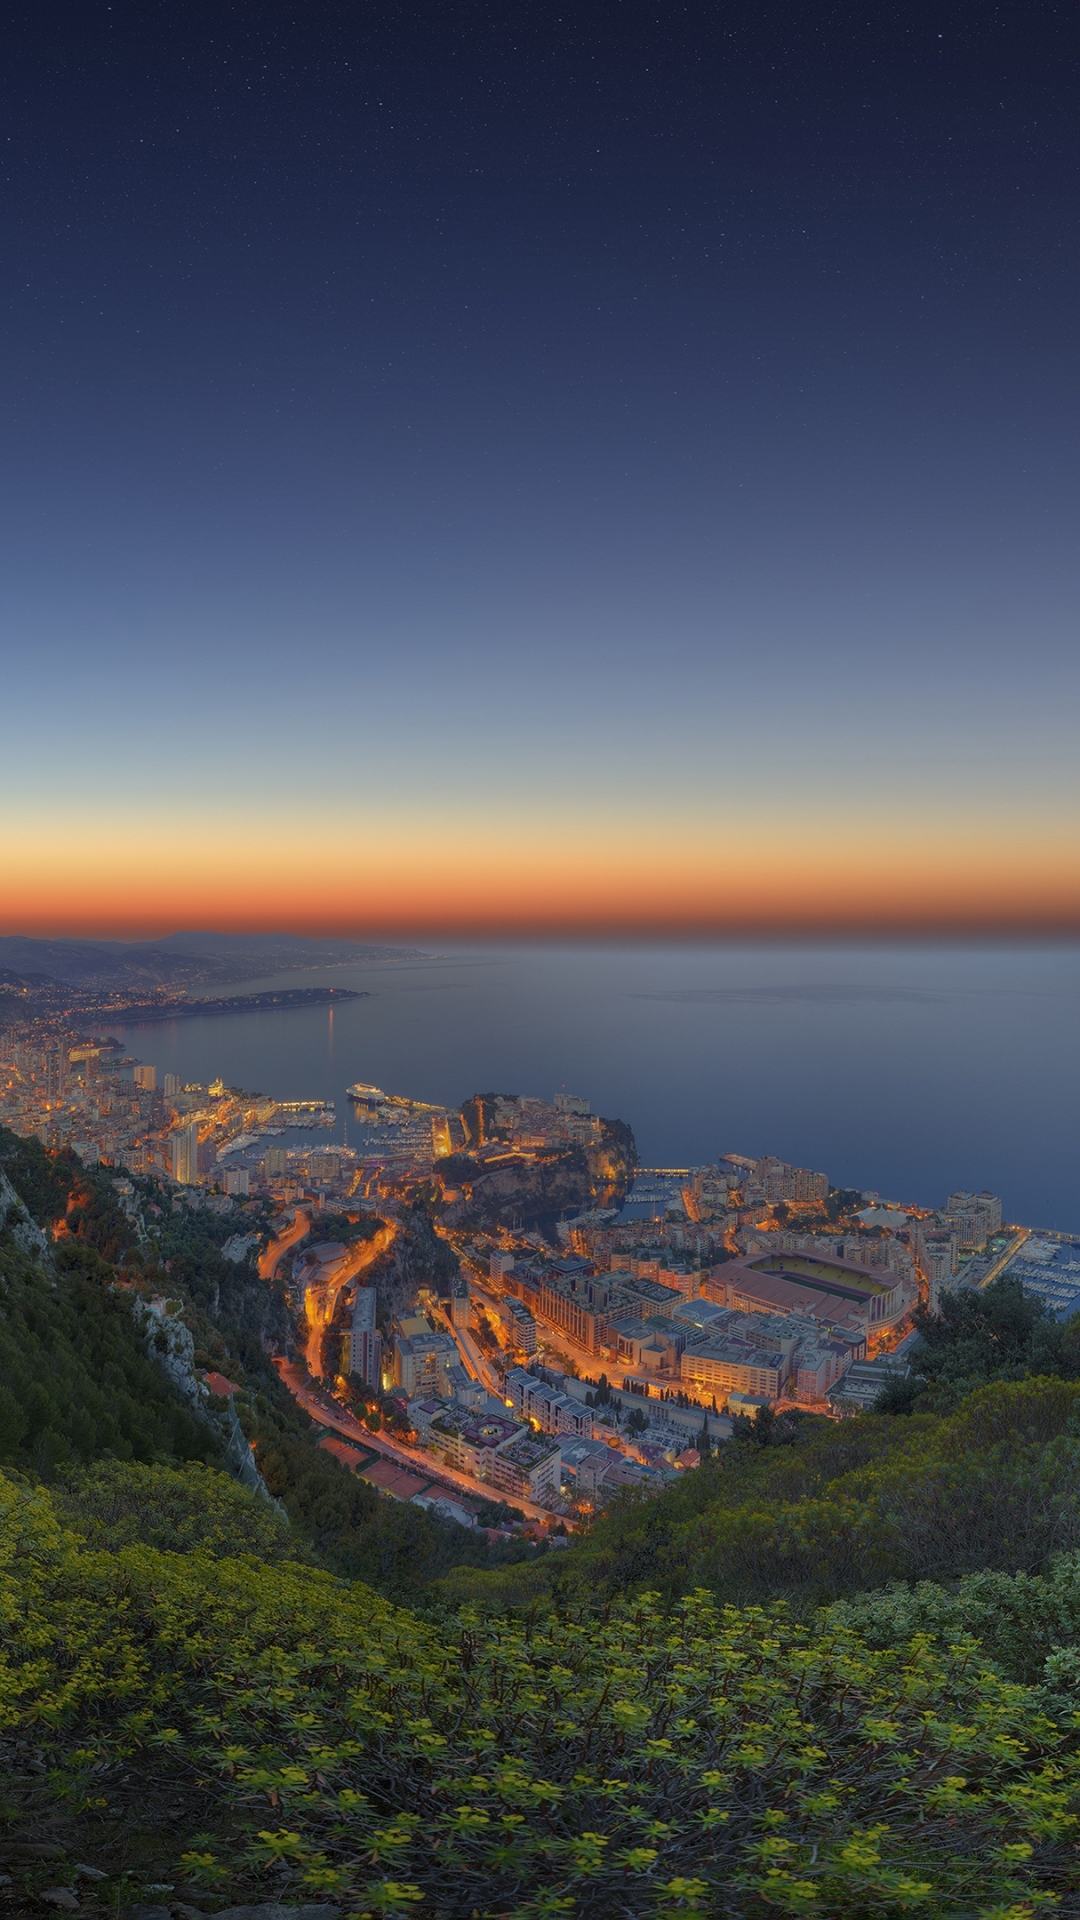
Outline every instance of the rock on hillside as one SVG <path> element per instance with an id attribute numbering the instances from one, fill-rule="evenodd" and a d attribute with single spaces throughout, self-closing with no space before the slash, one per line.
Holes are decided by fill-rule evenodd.
<path id="1" fill-rule="evenodd" d="M 441 1219 L 447 1226 L 484 1225 L 546 1226 L 567 1213 L 622 1205 L 637 1165 L 637 1153 L 632 1130 L 625 1122 L 603 1120 L 601 1140 L 594 1146 L 541 1153 L 528 1158 L 512 1153 L 482 1161 L 461 1153 L 439 1161 L 436 1171 L 444 1193 L 460 1195 L 446 1203 Z"/>

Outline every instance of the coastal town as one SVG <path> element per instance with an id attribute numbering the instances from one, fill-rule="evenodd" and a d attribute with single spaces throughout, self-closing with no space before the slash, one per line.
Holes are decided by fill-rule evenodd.
<path id="1" fill-rule="evenodd" d="M 204 1210 L 232 1228 L 222 1250 L 284 1289 L 303 1337 L 303 1358 L 281 1356 L 283 1378 L 326 1430 L 324 1443 L 391 1497 L 414 1499 L 469 1527 L 489 1518 L 565 1529 L 625 1487 L 649 1488 L 694 1468 L 737 1419 L 800 1410 L 840 1417 L 869 1407 L 890 1378 L 906 1373 L 916 1308 L 938 1313 L 945 1295 L 1011 1273 L 1063 1318 L 1080 1303 L 1080 1256 L 1071 1239 L 1006 1223 L 998 1195 L 955 1191 L 934 1208 L 835 1186 L 824 1172 L 729 1151 L 698 1167 L 641 1168 L 628 1125 L 600 1118 L 581 1096 L 475 1095 L 455 1110 L 356 1083 L 342 1132 L 333 1102 L 280 1100 L 213 1082 L 192 1085 L 126 1053 L 115 1037 L 59 1027 L 9 1028 L 0 1037 L 0 1125 L 109 1168 L 124 1204 L 137 1213 L 141 1181 L 155 1180 L 178 1209 Z M 442 1251 L 441 1276 L 383 1298 L 376 1265 L 420 1209 Z"/>

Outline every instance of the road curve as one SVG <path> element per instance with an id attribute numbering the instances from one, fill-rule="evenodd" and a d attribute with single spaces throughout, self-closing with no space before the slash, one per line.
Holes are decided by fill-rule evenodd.
<path id="1" fill-rule="evenodd" d="M 258 1262 L 258 1273 L 263 1280 L 272 1280 L 281 1257 L 308 1234 L 311 1228 L 310 1216 L 302 1210 L 298 1210 L 293 1223 L 285 1232 L 270 1242 L 261 1255 Z"/>
<path id="2" fill-rule="evenodd" d="M 311 1417 L 364 1447 L 378 1453 L 420 1477 L 445 1485 L 448 1491 L 464 1493 L 473 1499 L 498 1501 L 503 1497 L 496 1490 L 433 1459 L 428 1454 L 390 1439 L 381 1433 L 373 1433 L 305 1374 L 297 1363 L 278 1357 L 273 1361 L 284 1383 L 297 1401 Z M 515 1495 L 509 1502 L 530 1518 L 546 1521 L 563 1517 Z M 571 1531 L 571 1522 L 563 1520 Z"/>

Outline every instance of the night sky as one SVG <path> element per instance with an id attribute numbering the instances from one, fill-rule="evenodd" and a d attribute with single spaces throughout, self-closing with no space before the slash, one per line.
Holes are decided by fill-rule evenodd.
<path id="1" fill-rule="evenodd" d="M 1080 920 L 1076 760 L 1078 143 L 1076 15 L 1066 6 L 530 6 L 45 4 L 5 9 L 2 150 L 0 918 L 5 930 L 147 932 L 180 924 L 389 930 L 1075 926 Z"/>

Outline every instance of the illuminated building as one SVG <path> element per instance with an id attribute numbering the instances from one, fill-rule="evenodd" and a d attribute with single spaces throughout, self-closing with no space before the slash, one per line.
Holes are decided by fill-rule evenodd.
<path id="1" fill-rule="evenodd" d="M 184 1185 L 196 1185 L 198 1177 L 198 1124 L 194 1122 L 176 1130 L 170 1135 L 170 1169 L 172 1177 L 177 1183 Z"/>
<path id="2" fill-rule="evenodd" d="M 1000 1230 L 1002 1215 L 1001 1201 L 997 1196 L 985 1191 L 977 1194 L 959 1190 L 950 1195 L 944 1214 L 945 1224 L 958 1228 L 961 1249 L 980 1251 L 992 1235 Z"/>
<path id="3" fill-rule="evenodd" d="M 381 1387 L 382 1373 L 382 1340 L 376 1326 L 376 1290 L 372 1287 L 360 1287 L 357 1292 L 349 1340 L 348 1370 L 368 1386 L 377 1390 Z"/>

